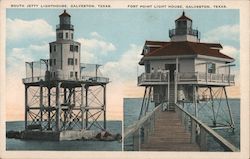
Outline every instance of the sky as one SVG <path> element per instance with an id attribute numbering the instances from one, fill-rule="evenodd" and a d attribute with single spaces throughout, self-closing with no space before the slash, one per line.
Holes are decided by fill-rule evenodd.
<path id="1" fill-rule="evenodd" d="M 174 21 L 181 15 L 183 10 L 171 9 L 72 9 L 66 10 L 71 16 L 71 22 L 75 27 L 74 39 L 81 43 L 81 63 L 96 63 L 104 65 L 101 68 L 103 74 L 109 77 L 112 82 L 108 84 L 107 91 L 107 119 L 122 119 L 123 98 L 130 97 L 143 97 L 143 88 L 137 87 L 137 83 L 138 70 L 143 70 L 137 65 L 140 59 L 143 46 L 146 40 L 169 41 L 168 33 L 170 29 L 174 29 Z M 40 59 L 49 57 L 49 42 L 55 41 L 55 31 L 56 25 L 60 23 L 58 17 L 63 11 L 63 9 L 7 9 L 6 16 L 6 58 L 7 104 L 7 120 L 22 120 L 24 115 L 24 86 L 21 79 L 25 77 L 25 61 L 37 61 Z M 222 52 L 234 58 L 236 66 L 232 69 L 237 76 L 236 86 L 231 88 L 229 92 L 229 97 L 239 97 L 239 74 L 240 62 L 239 19 L 239 10 L 227 9 L 216 10 L 196 9 L 189 10 L 185 10 L 186 15 L 193 20 L 193 29 L 198 29 L 201 33 L 201 42 L 217 42 L 222 44 L 223 48 Z"/>

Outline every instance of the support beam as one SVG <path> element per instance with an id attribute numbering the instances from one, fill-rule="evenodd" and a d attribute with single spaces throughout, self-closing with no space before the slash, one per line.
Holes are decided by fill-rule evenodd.
<path id="1" fill-rule="evenodd" d="M 231 121 L 230 125 L 233 129 L 235 126 L 232 114 L 230 104 L 229 106 L 228 98 L 225 86 L 224 85 L 223 90 L 225 95 L 227 107 L 228 107 L 229 114 L 230 118 L 230 123 Z"/>
<path id="2" fill-rule="evenodd" d="M 44 127 L 42 126 L 43 124 L 43 86 L 40 86 L 40 121 L 41 129 Z"/>
<path id="3" fill-rule="evenodd" d="M 68 102 L 67 101 L 67 88 L 64 88 L 64 103 Z"/>
<path id="4" fill-rule="evenodd" d="M 197 105 L 198 107 L 197 102 L 198 88 L 196 85 L 193 85 L 193 95 L 194 93 L 193 99 L 193 103 L 195 107 L 195 117 L 198 118 L 198 110 Z"/>
<path id="5" fill-rule="evenodd" d="M 57 131 L 61 131 L 61 121 L 60 123 L 61 117 L 61 111 L 60 96 L 60 92 L 61 82 L 58 82 L 56 88 L 56 102 L 57 112 L 56 117 L 57 121 L 56 125 Z"/>
<path id="6" fill-rule="evenodd" d="M 145 89 L 142 103 L 140 112 L 138 120 L 142 117 L 143 112 L 144 108 L 144 104 L 146 99 L 145 100 L 146 97 L 148 85 L 147 87 L 146 85 Z"/>
<path id="7" fill-rule="evenodd" d="M 212 104 L 211 102 L 212 106 L 211 104 L 212 107 L 213 117 L 213 126 L 216 126 L 216 117 L 214 107 L 214 101 L 213 96 L 212 89 L 213 88 L 209 87 L 210 96 L 211 100 Z"/>
<path id="8" fill-rule="evenodd" d="M 48 95 L 47 93 L 48 99 L 48 109 L 49 107 L 48 112 L 48 128 L 46 129 L 50 130 L 52 129 L 51 126 L 51 108 L 50 110 L 51 106 L 51 88 L 49 87 L 47 87 L 48 91 Z"/>
<path id="9" fill-rule="evenodd" d="M 150 101 L 151 91 L 152 87 L 150 85 L 149 90 L 148 96 L 146 104 L 146 108 L 144 112 L 144 114 L 145 116 L 148 111 L 148 109 Z M 162 102 L 162 101 L 161 100 L 161 102 Z"/>
<path id="10" fill-rule="evenodd" d="M 80 107 L 81 113 L 81 129 L 84 129 L 84 91 L 85 85 L 83 84 L 81 84 L 81 103 Z"/>
<path id="11" fill-rule="evenodd" d="M 85 85 L 85 100 L 86 104 L 85 107 L 88 107 L 88 92 L 89 86 L 87 85 Z M 90 110 L 86 109 L 85 110 L 86 115 L 85 120 L 85 128 L 88 129 L 88 111 Z"/>
<path id="12" fill-rule="evenodd" d="M 28 127 L 27 122 L 28 119 L 27 118 L 29 109 L 28 111 L 28 90 L 29 86 L 25 85 L 25 129 L 27 129 L 27 125 Z"/>
<path id="13" fill-rule="evenodd" d="M 106 85 L 103 85 L 103 94 L 104 92 L 103 97 L 103 106 L 104 120 L 104 126 L 103 124 L 105 131 L 106 129 Z"/>

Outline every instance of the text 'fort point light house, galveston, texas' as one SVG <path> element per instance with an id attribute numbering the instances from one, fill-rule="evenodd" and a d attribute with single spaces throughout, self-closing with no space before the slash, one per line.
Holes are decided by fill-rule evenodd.
<path id="1" fill-rule="evenodd" d="M 223 129 L 227 128 L 233 130 L 235 126 L 226 91 L 226 87 L 234 85 L 234 76 L 231 72 L 232 63 L 234 59 L 220 52 L 222 48 L 221 44 L 215 43 L 206 43 L 200 42 L 200 32 L 193 29 L 192 20 L 186 16 L 184 10 L 182 15 L 175 20 L 175 29 L 169 30 L 170 42 L 160 41 L 146 41 L 142 53 L 142 57 L 139 64 L 144 66 L 144 72 L 138 78 L 138 85 L 145 87 L 144 95 L 140 111 L 139 118 L 136 124 L 132 125 L 125 129 L 125 150 L 156 151 L 209 151 L 207 141 L 207 136 L 211 136 L 225 151 L 240 151 L 217 133 L 213 129 Z M 150 103 L 152 100 L 156 107 L 150 112 Z M 132 149 L 126 145 L 132 145 Z"/>
<path id="2" fill-rule="evenodd" d="M 98 128 L 100 130 L 106 130 L 106 85 L 109 81 L 109 79 L 101 76 L 99 69 L 100 65 L 90 64 L 82 64 L 80 60 L 81 58 L 81 43 L 74 41 L 74 27 L 71 23 L 71 16 L 65 11 L 59 16 L 60 20 L 60 24 L 56 26 L 56 41 L 49 43 L 49 59 L 42 59 L 36 62 L 26 62 L 26 76 L 23 80 L 25 87 L 25 131 L 34 130 L 42 132 L 67 132 L 67 130 L 88 130 L 94 127 Z"/>

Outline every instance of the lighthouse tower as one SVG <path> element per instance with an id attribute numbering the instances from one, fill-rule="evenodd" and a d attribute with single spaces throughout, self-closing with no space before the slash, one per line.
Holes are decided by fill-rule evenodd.
<path id="1" fill-rule="evenodd" d="M 81 44 L 78 42 L 74 41 L 74 27 L 71 23 L 71 16 L 64 9 L 64 12 L 59 16 L 60 20 L 60 23 L 61 24 L 57 25 L 56 32 L 56 41 L 52 42 L 49 44 L 50 48 L 50 61 L 51 73 L 51 77 L 55 79 L 79 79 L 80 75 L 80 66 Z"/>
<path id="2" fill-rule="evenodd" d="M 200 42 L 200 34 L 198 30 L 193 30 L 192 27 L 192 20 L 186 16 L 185 17 L 185 13 L 183 10 L 182 16 L 175 20 L 175 29 L 170 30 L 169 32 L 169 36 L 172 42 L 176 41 L 174 42 L 181 41 L 187 41 L 196 42 Z"/>
<path id="3" fill-rule="evenodd" d="M 145 87 L 144 96 L 139 117 L 139 120 L 148 110 L 149 102 L 153 100 L 156 107 L 162 104 L 165 111 L 175 111 L 176 105 L 188 106 L 192 107 L 194 111 L 193 114 L 198 118 L 199 111 L 204 108 L 211 112 L 204 115 L 209 116 L 209 126 L 220 128 L 234 128 L 234 123 L 231 111 L 227 97 L 226 87 L 234 85 L 234 76 L 231 72 L 231 68 L 233 65 L 234 59 L 221 52 L 222 48 L 222 45 L 218 43 L 206 43 L 200 42 L 200 31 L 193 29 L 192 19 L 186 16 L 184 11 L 181 16 L 175 20 L 175 28 L 168 31 L 169 32 L 170 41 L 146 41 L 142 53 L 142 57 L 139 63 L 140 65 L 144 65 L 145 71 L 138 78 L 138 85 Z M 218 116 L 223 109 L 223 115 L 227 117 L 223 119 Z M 221 121 L 225 119 L 227 121 Z"/>
<path id="4" fill-rule="evenodd" d="M 74 27 L 71 23 L 71 16 L 64 10 L 62 14 L 59 15 L 60 22 L 56 27 L 56 41 L 49 43 L 49 59 L 41 59 L 38 61 L 26 62 L 26 76 L 23 80 L 25 87 L 25 129 L 29 131 L 41 132 L 48 131 L 59 132 L 71 130 L 88 130 L 94 127 L 100 130 L 106 130 L 106 86 L 109 82 L 109 79 L 101 75 L 98 69 L 101 65 L 95 64 L 87 64 L 81 63 L 81 43 L 74 41 Z"/>

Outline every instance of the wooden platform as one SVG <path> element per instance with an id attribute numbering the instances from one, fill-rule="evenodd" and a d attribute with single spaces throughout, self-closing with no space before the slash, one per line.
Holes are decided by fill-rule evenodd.
<path id="1" fill-rule="evenodd" d="M 198 145 L 197 144 L 193 144 L 190 142 L 191 138 L 190 133 L 186 131 L 184 127 L 181 124 L 181 122 L 177 115 L 177 113 L 173 111 L 164 111 L 166 112 L 161 112 L 156 116 L 155 127 L 154 133 L 150 135 L 147 143 L 142 144 L 141 149 L 141 151 L 200 151 L 200 149 Z"/>

